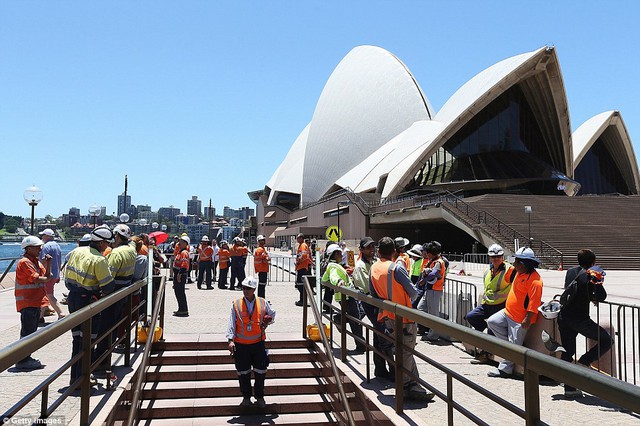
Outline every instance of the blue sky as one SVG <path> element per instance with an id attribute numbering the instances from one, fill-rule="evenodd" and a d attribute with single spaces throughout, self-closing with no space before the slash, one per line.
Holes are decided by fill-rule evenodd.
<path id="1" fill-rule="evenodd" d="M 150 204 L 153 210 L 172 204 L 186 211 L 186 200 L 195 195 L 218 208 L 252 205 L 246 193 L 263 187 L 311 117 L 322 88 L 338 62 L 355 46 L 366 44 L 381 46 L 399 57 L 409 68 L 436 110 L 466 81 L 485 68 L 505 58 L 547 45 L 556 46 L 564 78 L 573 130 L 593 115 L 612 109 L 620 109 L 638 154 L 640 146 L 638 62 L 640 2 L 564 1 L 327 1 L 126 1 L 4 1 L 0 3 L 0 143 L 4 152 L 0 177 L 0 212 L 25 216 L 31 213 L 21 194 L 34 183 L 45 192 L 35 216 L 60 215 L 75 205 L 86 215 L 91 204 L 106 205 L 108 213 L 115 211 L 117 195 L 122 193 L 126 173 L 133 204 Z"/>

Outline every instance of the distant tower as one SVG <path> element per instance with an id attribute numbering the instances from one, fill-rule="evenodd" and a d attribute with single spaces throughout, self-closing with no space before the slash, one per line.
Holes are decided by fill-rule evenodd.
<path id="1" fill-rule="evenodd" d="M 131 205 L 131 197 L 127 195 L 128 185 L 128 179 L 126 174 L 125 179 L 124 191 L 123 195 L 118 195 L 117 212 L 118 217 L 123 213 L 128 213 L 129 209 Z"/>
<path id="2" fill-rule="evenodd" d="M 194 215 L 198 217 L 202 217 L 202 201 L 197 198 L 199 197 L 195 196 L 192 196 L 191 200 L 187 200 L 187 214 L 190 215 Z"/>

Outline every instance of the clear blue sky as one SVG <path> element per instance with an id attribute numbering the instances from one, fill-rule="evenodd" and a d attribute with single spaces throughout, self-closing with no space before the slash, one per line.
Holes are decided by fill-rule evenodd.
<path id="1" fill-rule="evenodd" d="M 640 1 L 562 1 L 244 1 L 4 1 L 0 3 L 0 143 L 3 150 L 0 187 L 0 212 L 25 216 L 31 213 L 22 196 L 24 189 L 34 183 L 45 192 L 35 216 L 60 215 L 75 205 L 85 214 L 93 203 L 106 206 L 109 213 L 116 210 L 117 195 L 122 193 L 126 173 L 133 204 L 150 204 L 153 210 L 172 204 L 186 211 L 186 200 L 195 195 L 220 210 L 224 207 L 254 206 L 245 193 L 263 188 L 302 129 L 310 121 L 321 90 L 335 66 L 355 46 L 366 44 L 381 46 L 399 57 L 410 69 L 436 110 L 469 78 L 502 59 L 550 44 L 557 48 L 569 102 L 572 129 L 598 113 L 613 109 L 621 110 L 637 154 L 640 150 L 639 97 Z"/>

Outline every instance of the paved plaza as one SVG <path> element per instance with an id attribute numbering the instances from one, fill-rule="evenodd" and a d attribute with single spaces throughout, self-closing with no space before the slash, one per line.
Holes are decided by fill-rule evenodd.
<path id="1" fill-rule="evenodd" d="M 180 334 L 180 339 L 190 338 L 197 339 L 198 334 L 217 334 L 225 332 L 232 300 L 240 296 L 240 292 L 220 289 L 198 290 L 195 283 L 186 285 L 190 314 L 189 318 L 166 317 L 165 334 L 168 341 Z M 611 425 L 640 424 L 640 416 L 623 412 L 610 404 L 592 396 L 572 401 L 564 399 L 562 385 L 540 386 L 542 420 L 546 423 L 569 425 L 605 423 Z M 470 364 L 471 358 L 459 343 L 430 344 L 419 340 L 417 350 L 519 406 L 524 408 L 524 395 L 523 382 L 518 380 L 489 378 L 486 374 L 491 366 Z M 71 333 L 52 342 L 33 355 L 47 365 L 43 370 L 26 373 L 8 370 L 0 373 L 0 380 L 3 396 L 0 407 L 3 412 L 69 359 L 71 352 Z M 279 334 L 302 333 L 302 308 L 295 306 L 297 295 L 293 282 L 283 280 L 268 284 L 266 298 L 277 312 L 276 323 L 268 329 L 267 337 Z M 521 420 L 462 385 L 454 382 L 454 394 L 457 401 L 492 425 L 524 424 Z M 368 384 L 365 379 L 365 355 L 349 356 L 346 365 L 354 370 L 350 374 L 354 380 L 369 392 L 369 396 L 387 406 L 389 411 L 393 411 L 394 403 L 392 383 L 372 379 Z M 611 271 L 606 279 L 610 300 L 640 305 L 640 291 L 632 286 L 640 277 L 640 273 Z M 439 425 L 447 423 L 447 404 L 438 398 L 427 405 L 406 402 L 404 418 L 408 424 L 428 424 Z M 15 311 L 13 289 L 0 290 L 0 346 L 5 346 L 16 340 L 19 334 L 19 316 Z M 545 282 L 544 301 L 549 299 L 561 289 L 564 272 L 544 270 L 541 274 Z M 446 376 L 423 362 L 419 362 L 420 376 L 442 391 L 446 391 Z M 55 412 L 68 424 L 76 423 L 74 419 L 79 410 L 79 398 L 71 397 Z M 49 391 L 49 400 L 53 401 L 59 395 L 58 390 L 68 384 L 68 373 L 64 373 Z M 102 386 L 92 395 L 92 406 L 107 404 L 109 393 Z M 476 284 L 480 283 L 481 269 L 466 265 L 469 276 L 456 278 Z M 177 308 L 170 281 L 167 288 L 166 311 L 170 313 Z M 24 410 L 24 415 L 37 415 L 39 408 L 39 398 Z M 120 378 L 131 371 L 123 367 L 116 367 L 114 371 Z M 456 413 L 455 424 L 471 424 L 468 420 Z M 57 296 L 62 297 L 63 286 L 56 287 Z M 348 337 L 348 348 L 354 348 L 353 340 Z M 122 356 L 118 356 L 117 363 L 122 366 Z M 48 317 L 48 321 L 53 321 L 55 317 Z M 339 342 L 337 333 L 333 338 Z"/>

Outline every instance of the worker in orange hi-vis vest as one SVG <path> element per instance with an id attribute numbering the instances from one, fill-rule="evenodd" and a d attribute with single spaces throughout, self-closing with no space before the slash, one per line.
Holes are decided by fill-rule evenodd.
<path id="1" fill-rule="evenodd" d="M 254 277 L 248 277 L 241 283 L 243 296 L 233 302 L 227 328 L 228 348 L 234 359 L 243 399 L 239 407 L 249 407 L 253 405 L 252 396 L 256 397 L 256 406 L 261 409 L 266 408 L 266 403 L 264 399 L 264 386 L 269 360 L 265 344 L 266 337 L 265 332 L 266 327 L 274 322 L 276 313 L 263 298 L 255 296 L 255 291 L 258 284 Z M 254 374 L 255 383 L 252 392 L 251 377 L 252 370 Z"/>
<path id="2" fill-rule="evenodd" d="M 270 257 L 265 247 L 266 241 L 266 237 L 260 234 L 257 238 L 258 246 L 254 253 L 254 264 L 255 270 L 258 275 L 258 297 L 265 297 L 269 268 Z"/>
<path id="3" fill-rule="evenodd" d="M 40 316 L 40 308 L 43 297 L 46 295 L 45 284 L 51 278 L 51 255 L 45 255 L 42 264 L 38 259 L 44 243 L 39 237 L 29 236 L 22 240 L 21 246 L 24 251 L 24 256 L 18 261 L 15 278 L 15 291 L 16 309 L 20 314 L 21 327 L 20 334 L 21 339 L 37 331 Z M 44 368 L 39 360 L 32 358 L 30 354 L 15 365 L 16 370 L 29 371 Z"/>
<path id="4" fill-rule="evenodd" d="M 302 277 L 310 274 L 309 270 L 312 260 L 310 250 L 307 244 L 305 243 L 304 234 L 301 233 L 297 235 L 297 240 L 298 246 L 295 259 L 296 279 L 295 285 L 299 293 L 299 301 L 295 302 L 296 306 L 303 306 L 303 286 Z"/>
<path id="5" fill-rule="evenodd" d="M 223 289 L 227 289 L 227 277 L 229 269 L 230 256 L 230 252 L 227 240 L 222 240 L 220 243 L 220 249 L 218 252 L 219 262 L 219 266 L 220 272 L 218 282 L 218 288 Z"/>
<path id="6" fill-rule="evenodd" d="M 212 284 L 212 273 L 214 249 L 210 244 L 209 237 L 206 235 L 202 237 L 201 242 L 197 249 L 198 257 L 198 265 L 197 288 L 202 290 L 202 284 L 206 277 L 206 289 L 213 289 Z"/>

